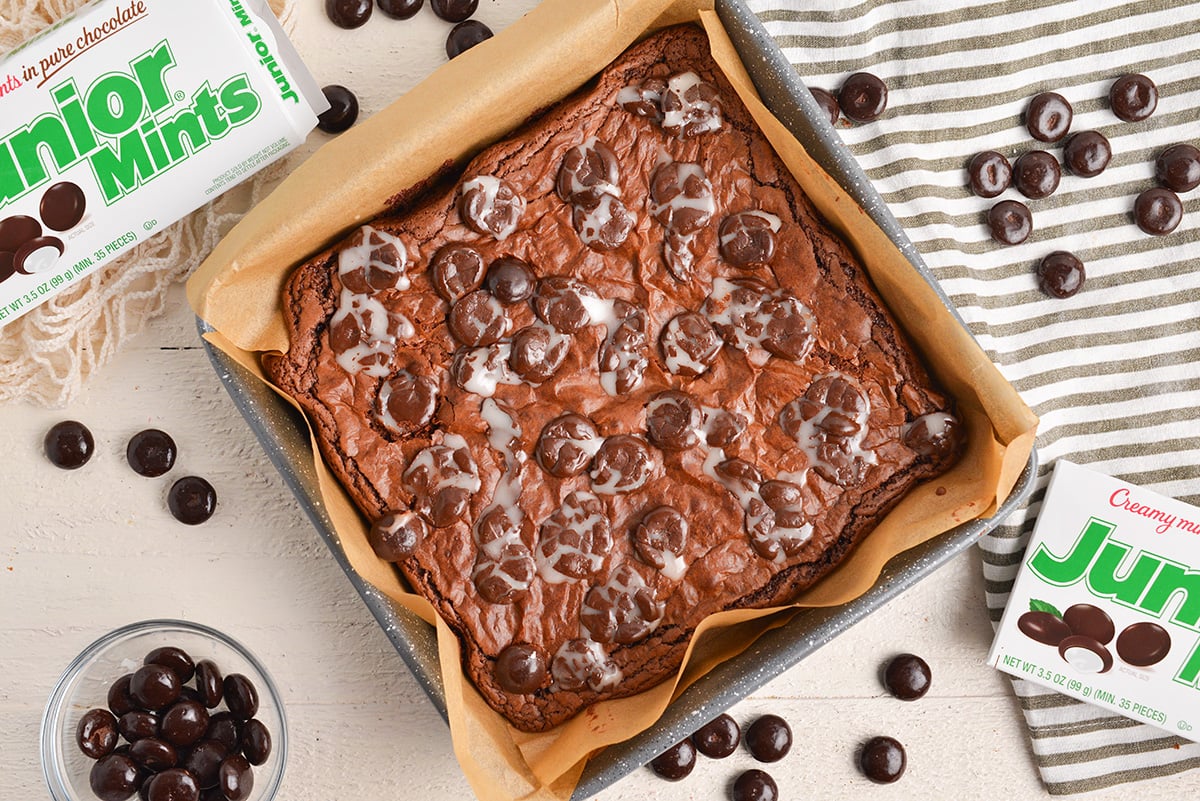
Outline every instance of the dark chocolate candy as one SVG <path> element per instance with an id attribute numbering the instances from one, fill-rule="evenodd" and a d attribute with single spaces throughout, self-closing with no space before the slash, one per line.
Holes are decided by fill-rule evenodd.
<path id="1" fill-rule="evenodd" d="M 235 673 L 225 676 L 223 682 L 224 700 L 229 711 L 235 719 L 247 720 L 256 716 L 259 706 L 259 700 L 257 690 L 249 678 L 242 674 Z"/>
<path id="2" fill-rule="evenodd" d="M 170 768 L 149 778 L 147 785 L 147 801 L 198 801 L 200 797 L 200 787 L 196 777 L 185 769 L 179 768 Z"/>
<path id="3" fill-rule="evenodd" d="M 217 786 L 219 765 L 227 754 L 225 746 L 217 741 L 205 739 L 196 744 L 183 759 L 181 766 L 194 776 L 201 789 L 211 788 Z"/>
<path id="4" fill-rule="evenodd" d="M 448 57 L 452 59 L 493 36 L 492 30 L 485 24 L 477 20 L 469 19 L 455 25 L 448 34 L 446 42 L 446 50 Z"/>
<path id="5" fill-rule="evenodd" d="M 64 181 L 55 184 L 48 188 L 43 195 L 39 207 L 39 212 L 43 223 L 49 228 L 56 231 L 67 231 L 75 227 L 81 220 L 86 210 L 86 198 L 82 189 L 75 183 Z"/>
<path id="6" fill-rule="evenodd" d="M 140 708 L 147 710 L 160 710 L 170 705 L 179 697 L 182 685 L 174 671 L 166 665 L 146 664 L 134 671 L 130 681 L 130 696 Z"/>
<path id="7" fill-rule="evenodd" d="M 512 337 L 509 364 L 513 371 L 524 380 L 532 384 L 539 384 L 551 378 L 562 364 L 569 350 L 570 339 L 540 325 L 530 325 L 518 331 Z"/>
<path id="8" fill-rule="evenodd" d="M 534 692 L 545 685 L 549 676 L 546 655 L 539 649 L 526 643 L 514 643 L 503 649 L 497 657 L 494 670 L 497 681 L 505 691 L 517 694 L 526 694 Z"/>
<path id="9" fill-rule="evenodd" d="M 430 7 L 436 15 L 447 22 L 458 23 L 468 19 L 477 10 L 478 0 L 430 0 Z"/>
<path id="10" fill-rule="evenodd" d="M 846 78 L 838 95 L 839 107 L 844 115 L 855 122 L 864 123 L 873 121 L 883 114 L 886 109 L 888 100 L 888 87 L 882 79 L 868 72 L 857 72 Z"/>
<path id="11" fill-rule="evenodd" d="M 471 347 L 484 346 L 494 344 L 509 333 L 511 328 L 511 320 L 506 314 L 502 303 L 489 292 L 481 289 L 468 293 L 456 302 L 451 309 L 447 319 L 447 325 L 450 332 L 459 342 Z"/>
<path id="12" fill-rule="evenodd" d="M 705 316 L 697 312 L 684 312 L 674 317 L 663 327 L 660 339 L 662 355 L 668 370 L 672 374 L 694 377 L 704 373 L 716 360 L 723 346 L 723 341 Z"/>
<path id="13" fill-rule="evenodd" d="M 331 22 L 343 29 L 354 29 L 362 26 L 370 18 L 373 8 L 372 0 L 326 0 L 325 5 L 326 13 Z"/>
<path id="14" fill-rule="evenodd" d="M 1038 285 L 1046 294 L 1056 298 L 1065 298 L 1073 296 L 1082 288 L 1086 275 L 1083 263 L 1074 255 L 1066 251 L 1054 251 L 1042 259 L 1037 268 Z"/>
<path id="15" fill-rule="evenodd" d="M 197 525 L 209 519 L 215 511 L 217 500 L 215 490 L 207 480 L 196 476 L 187 476 L 179 479 L 172 485 L 168 493 L 168 507 L 172 515 L 181 522 L 188 525 Z"/>
<path id="16" fill-rule="evenodd" d="M 244 801 L 249 798 L 254 786 L 253 772 L 250 763 L 240 754 L 234 754 L 227 756 L 220 764 L 218 770 L 218 785 L 224 798 L 228 801 Z"/>
<path id="17" fill-rule="evenodd" d="M 51 427 L 45 436 L 43 444 L 46 455 L 52 464 L 63 469 L 78 469 L 88 462 L 94 453 L 95 447 L 93 436 L 88 428 L 80 422 L 69 420 L 58 423 Z"/>
<path id="18" fill-rule="evenodd" d="M 157 429 L 147 429 L 134 434 L 128 443 L 126 453 L 128 463 L 135 473 L 148 477 L 158 477 L 169 471 L 175 463 L 177 450 L 175 442 L 167 433 Z M 188 681 L 190 674 L 185 678 L 180 677 L 182 681 Z"/>
<path id="19" fill-rule="evenodd" d="M 484 261 L 481 253 L 471 246 L 457 243 L 451 243 L 440 248 L 430 264 L 431 282 L 435 290 L 442 298 L 452 304 L 468 293 L 480 287 L 484 277 Z"/>
<path id="20" fill-rule="evenodd" d="M 734 780 L 730 795 L 732 801 L 778 801 L 779 796 L 778 787 L 774 779 L 763 770 L 754 768 L 744 771 Z"/>
<path id="21" fill-rule="evenodd" d="M 1128 664 L 1139 667 L 1148 667 L 1158 663 L 1169 653 L 1171 646 L 1171 639 L 1168 631 L 1158 624 L 1148 621 L 1141 621 L 1126 627 L 1117 638 L 1115 647 L 1119 657 Z"/>
<path id="22" fill-rule="evenodd" d="M 111 753 L 117 746 L 119 735 L 116 718 L 108 709 L 96 708 L 88 711 L 81 718 L 76 729 L 76 741 L 82 753 L 92 759 L 99 759 Z"/>
<path id="23" fill-rule="evenodd" d="M 1012 166 L 1006 157 L 995 151 L 985 151 L 974 155 L 968 167 L 969 183 L 973 193 L 979 197 L 990 198 L 998 196 L 1010 186 L 1012 178 Z"/>
<path id="24" fill-rule="evenodd" d="M 702 421 L 702 411 L 699 405 L 686 393 L 674 390 L 667 390 L 654 396 L 647 405 L 647 431 L 649 440 L 663 450 L 681 450 L 692 447 L 699 442 L 699 432 Z"/>
<path id="25" fill-rule="evenodd" d="M 906 767 L 906 753 L 901 743 L 894 738 L 883 736 L 876 736 L 864 743 L 859 754 L 859 766 L 864 775 L 873 782 L 885 784 L 896 782 L 903 774 Z"/>
<path id="26" fill-rule="evenodd" d="M 1083 131 L 1070 136 L 1064 147 L 1064 163 L 1073 174 L 1083 177 L 1096 177 L 1110 164 L 1112 154 L 1109 140 L 1102 134 L 1096 131 Z"/>
<path id="27" fill-rule="evenodd" d="M 1154 113 L 1158 99 L 1158 90 L 1153 81 L 1145 75 L 1137 74 L 1129 74 L 1117 79 L 1111 87 L 1109 94 L 1110 106 L 1114 114 L 1121 119 L 1128 122 L 1134 122 L 1146 119 Z"/>
<path id="28" fill-rule="evenodd" d="M 1025 116 L 1026 128 L 1034 139 L 1048 143 L 1058 142 L 1068 133 L 1073 117 L 1072 105 L 1060 94 L 1053 92 L 1043 92 L 1032 98 L 1026 110 Z"/>
<path id="29" fill-rule="evenodd" d="M 1025 153 L 1019 157 L 1013 166 L 1013 183 L 1020 193 L 1031 199 L 1041 199 L 1049 196 L 1058 188 L 1061 177 L 1061 169 L 1056 158 L 1047 151 L 1034 150 Z"/>
<path id="30" fill-rule="evenodd" d="M 250 764 L 256 766 L 264 764 L 269 757 L 272 749 L 272 739 L 269 729 L 258 718 L 252 718 L 244 723 L 242 728 L 240 745 L 242 752 Z"/>
<path id="31" fill-rule="evenodd" d="M 151 773 L 155 773 L 177 766 L 179 759 L 178 751 L 168 742 L 157 737 L 145 737 L 130 744 L 129 755 L 140 766 Z"/>
<path id="32" fill-rule="evenodd" d="M 678 781 L 688 776 L 695 767 L 696 759 L 696 750 L 690 739 L 684 739 L 651 761 L 650 766 L 656 775 L 671 781 Z"/>
<path id="33" fill-rule="evenodd" d="M 359 104 L 356 95 L 346 87 L 339 85 L 328 85 L 322 88 L 322 93 L 330 104 L 330 108 L 318 115 L 318 128 L 327 133 L 334 134 L 343 132 L 353 126 L 359 113 Z"/>
<path id="34" fill-rule="evenodd" d="M 522 259 L 506 256 L 493 261 L 488 268 L 486 279 L 486 287 L 497 299 L 506 304 L 522 303 L 532 297 L 536 284 L 536 278 L 529 264 Z"/>
<path id="35" fill-rule="evenodd" d="M 787 755 L 792 745 L 792 731 L 786 721 L 778 715 L 768 714 L 759 717 L 749 726 L 745 733 L 745 742 L 752 755 L 761 762 L 775 762 Z"/>
<path id="36" fill-rule="evenodd" d="M 424 4 L 424 0 L 376 0 L 378 6 L 381 12 L 395 19 L 409 19 L 417 14 Z"/>
<path id="37" fill-rule="evenodd" d="M 386 561 L 395 562 L 410 556 L 424 539 L 428 530 L 426 523 L 410 509 L 386 514 L 374 522 L 368 532 L 368 540 L 377 556 Z"/>
<path id="38" fill-rule="evenodd" d="M 1139 228 L 1148 235 L 1163 236 L 1174 231 L 1182 220 L 1183 210 L 1182 202 L 1177 194 L 1166 188 L 1154 187 L 1139 194 L 1134 203 L 1134 219 Z"/>
<path id="39" fill-rule="evenodd" d="M 688 528 L 687 521 L 680 512 L 669 506 L 659 506 L 645 515 L 634 531 L 633 535 L 635 551 L 642 560 L 661 571 L 671 569 L 669 560 L 676 564 L 686 548 Z"/>
<path id="40" fill-rule="evenodd" d="M 1072 634 L 1061 641 L 1058 645 L 1058 651 L 1063 660 L 1079 671 L 1087 673 L 1104 673 L 1111 669 L 1113 662 L 1112 654 L 1106 646 L 1090 636 L 1078 634 Z"/>
<path id="41" fill-rule="evenodd" d="M 112 683 L 108 691 L 106 702 L 109 709 L 115 716 L 119 717 L 137 708 L 137 704 L 131 697 L 129 692 L 132 673 L 122 676 Z"/>
<path id="42" fill-rule="evenodd" d="M 28 275 L 34 275 L 48 271 L 54 267 L 65 250 L 65 246 L 61 239 L 53 236 L 40 236 L 28 241 L 14 253 L 13 265 L 16 272 Z"/>
<path id="43" fill-rule="evenodd" d="M 128 755 L 112 753 L 101 758 L 92 766 L 89 776 L 89 782 L 93 793 L 102 801 L 125 801 L 136 791 L 139 772 L 137 764 Z"/>
<path id="44" fill-rule="evenodd" d="M 996 242 L 1006 245 L 1017 245 L 1027 240 L 1032 231 L 1032 216 L 1027 206 L 1018 201 L 1004 200 L 993 206 L 987 213 L 987 222 L 991 236 Z"/>
<path id="45" fill-rule="evenodd" d="M 223 711 L 211 715 L 203 739 L 216 741 L 222 745 L 227 752 L 232 752 L 238 748 L 242 738 L 242 730 L 239 722 L 229 711 Z"/>
<path id="46" fill-rule="evenodd" d="M 746 268 L 770 263 L 774 255 L 776 246 L 776 237 L 773 228 L 779 226 L 779 220 L 759 211 L 750 211 L 729 215 L 723 220 L 719 230 L 719 246 L 723 257 L 732 265 L 741 268 Z"/>
<path id="47" fill-rule="evenodd" d="M 195 665 L 190 656 L 183 650 L 175 646 L 162 646 L 149 652 L 144 659 L 144 664 L 157 664 L 165 666 L 173 671 L 181 684 L 190 681 L 195 671 Z"/>
<path id="48" fill-rule="evenodd" d="M 213 709 L 220 703 L 223 698 L 222 674 L 218 666 L 211 660 L 200 660 L 196 665 L 195 675 L 197 688 L 202 702 L 207 709 Z"/>
<path id="49" fill-rule="evenodd" d="M 15 259 L 15 253 L 8 251 L 0 250 L 0 283 L 1 283 L 16 274 Z"/>
<path id="50" fill-rule="evenodd" d="M 208 729 L 209 715 L 203 704 L 192 700 L 179 700 L 166 710 L 160 719 L 160 736 L 175 747 L 189 746 L 201 739 Z"/>
<path id="51" fill-rule="evenodd" d="M 810 92 L 817 103 L 830 119 L 831 124 L 836 125 L 840 116 L 840 107 L 837 98 L 831 93 L 826 90 L 818 88 L 810 88 Z"/>
<path id="52" fill-rule="evenodd" d="M 920 657 L 913 654 L 905 653 L 894 657 L 887 665 L 884 672 L 884 684 L 891 694 L 899 699 L 909 701 L 919 699 L 927 693 L 931 684 L 931 671 L 928 664 Z"/>
<path id="53" fill-rule="evenodd" d="M 740 728 L 734 719 L 728 714 L 722 714 L 702 727 L 692 734 L 692 741 L 698 751 L 702 754 L 711 758 L 724 758 L 734 753 L 740 743 L 741 735 Z"/>
<path id="54" fill-rule="evenodd" d="M 1167 148 L 1156 158 L 1155 171 L 1156 179 L 1165 187 L 1177 193 L 1188 192 L 1200 185 L 1200 150 L 1191 144 L 1181 143 Z"/>

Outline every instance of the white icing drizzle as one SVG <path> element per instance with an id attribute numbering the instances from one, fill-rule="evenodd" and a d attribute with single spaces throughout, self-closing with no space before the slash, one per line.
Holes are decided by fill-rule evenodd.
<path id="1" fill-rule="evenodd" d="M 614 192 L 605 191 L 600 197 L 598 204 L 591 208 L 576 206 L 582 213 L 582 225 L 578 225 L 578 234 L 580 239 L 586 246 L 591 247 L 601 240 L 601 230 L 614 219 L 614 202 L 622 214 L 625 210 L 619 198 L 619 191 L 613 186 Z M 612 186 L 610 183 L 602 186 Z"/>
<path id="2" fill-rule="evenodd" d="M 863 403 L 854 418 L 858 430 L 849 436 L 837 438 L 842 442 L 842 449 L 853 461 L 873 466 L 878 461 L 874 450 L 863 447 L 862 443 L 868 431 L 867 423 L 870 415 L 870 401 L 866 393 L 860 393 Z M 819 450 L 823 440 L 821 424 L 832 413 L 845 414 L 844 410 L 836 410 L 827 404 L 811 419 L 800 419 L 795 440 L 805 452 L 810 466 L 821 461 Z M 853 384 L 852 380 L 837 372 L 817 376 L 817 380 L 840 377 Z"/>
<path id="3" fill-rule="evenodd" d="M 556 537 L 549 552 L 543 547 L 536 548 L 535 558 L 539 575 L 548 583 L 557 584 L 577 581 L 575 577 L 560 572 L 555 566 L 563 557 L 578 557 L 584 561 L 590 574 L 597 572 L 602 566 L 604 554 L 585 550 L 564 541 L 564 537 Z M 566 520 L 566 528 L 581 540 L 589 539 L 589 533 L 599 524 L 607 525 L 603 507 L 596 496 L 584 491 L 577 491 L 570 494 L 564 499 L 560 508 Z M 592 500 L 597 511 L 589 512 L 581 505 Z"/>
<path id="4" fill-rule="evenodd" d="M 665 604 L 659 600 L 639 572 L 628 564 L 623 564 L 613 570 L 605 584 L 593 586 L 586 595 L 581 610 L 581 618 L 591 617 L 602 621 L 614 636 L 602 640 L 630 643 L 648 636 L 660 625 L 665 612 Z"/>
<path id="5" fill-rule="evenodd" d="M 755 209 L 739 213 L 743 216 L 753 216 L 758 217 L 766 221 L 772 232 L 777 233 L 781 230 L 782 222 L 778 216 L 760 209 Z M 722 247 L 726 246 L 738 237 L 739 232 L 736 230 L 719 238 L 719 243 Z"/>
<path id="6" fill-rule="evenodd" d="M 441 446 L 433 446 L 422 449 L 411 461 L 404 475 L 406 481 L 419 470 L 425 470 L 430 475 L 441 477 L 430 485 L 429 492 L 431 496 L 444 489 L 451 488 L 464 489 L 471 493 L 477 492 L 481 485 L 477 467 L 471 458 L 467 442 L 460 434 L 446 433 Z M 458 468 L 449 458 L 448 452 L 463 451 L 467 454 L 467 469 Z M 446 463 L 438 463 L 442 457 L 446 459 Z M 453 469 L 442 469 L 449 466 Z"/>
<path id="7" fill-rule="evenodd" d="M 938 411 L 929 413 L 917 418 L 905 426 L 903 434 L 905 436 L 913 429 L 923 424 L 926 428 L 931 438 L 935 439 L 945 436 L 950 425 L 956 422 L 956 417 L 945 412 Z"/>
<path id="8" fill-rule="evenodd" d="M 722 123 L 720 106 L 705 100 L 687 98 L 687 92 L 704 81 L 695 73 L 689 71 L 673 75 L 668 82 L 668 91 L 676 94 L 681 102 L 681 108 L 664 111 L 662 123 L 664 128 L 679 127 L 681 139 L 686 123 L 704 119 L 703 125 L 692 126 L 691 135 L 720 131 Z"/>
<path id="9" fill-rule="evenodd" d="M 483 196 L 481 208 L 482 213 L 485 217 L 496 207 L 498 195 L 501 185 L 500 179 L 491 175 L 478 175 L 464 182 L 461 190 L 464 195 L 476 189 L 482 190 Z M 514 206 L 518 211 L 509 222 L 497 229 L 489 229 L 494 235 L 497 240 L 503 240 L 516 231 L 519 222 L 520 212 L 524 211 L 525 203 L 523 198 L 519 195 L 514 195 L 513 202 Z"/>
<path id="10" fill-rule="evenodd" d="M 619 668 L 611 660 L 601 644 L 591 639 L 580 639 L 566 642 L 556 651 L 551 668 L 555 678 L 555 688 L 562 686 L 564 677 L 570 679 L 567 683 L 576 687 L 587 686 L 598 693 L 613 688 L 621 682 L 623 677 Z"/>
<path id="11" fill-rule="evenodd" d="M 412 284 L 405 271 L 407 260 L 407 250 L 401 239 L 367 225 L 363 225 L 359 233 L 359 244 L 344 248 L 339 252 L 338 263 L 339 276 L 344 276 L 357 270 L 364 270 L 367 274 L 373 270 L 395 275 L 394 288 L 400 290 L 407 290 Z M 375 258 L 381 248 L 379 242 L 394 247 L 398 258 L 398 265 Z"/>
<path id="12" fill-rule="evenodd" d="M 363 337 L 357 345 L 335 354 L 336 361 L 347 373 L 354 374 L 362 372 L 371 377 L 385 377 L 391 373 L 391 363 L 397 341 L 414 336 L 416 327 L 402 314 L 391 312 L 376 298 L 342 289 L 339 296 L 339 305 L 330 322 L 331 328 L 337 328 L 352 316 Z"/>
<path id="13" fill-rule="evenodd" d="M 657 218 L 664 212 L 669 211 L 672 216 L 679 211 L 686 209 L 694 209 L 702 212 L 710 217 L 716 213 L 716 201 L 712 189 L 711 184 L 702 167 L 698 164 L 686 162 L 678 162 L 680 192 L 666 201 L 661 203 L 651 202 L 650 210 L 652 215 Z M 698 179 L 707 190 L 699 197 L 690 197 L 683 191 L 687 183 L 692 178 Z"/>
<path id="14" fill-rule="evenodd" d="M 585 293 L 579 293 L 580 301 L 588 313 L 592 325 L 604 325 L 608 331 L 601 351 L 608 349 L 617 353 L 617 363 L 613 369 L 600 371 L 599 380 L 601 386 L 607 394 L 614 397 L 618 395 L 617 385 L 618 375 L 644 359 L 643 354 L 625 349 L 612 347 L 612 337 L 623 321 L 616 315 L 616 301 L 607 299 Z M 639 377 L 638 383 L 629 389 L 635 389 L 641 382 Z"/>
<path id="15" fill-rule="evenodd" d="M 492 448 L 501 453 L 505 466 L 504 473 L 496 485 L 491 503 L 478 518 L 475 527 L 475 542 L 483 557 L 476 562 L 473 578 L 484 572 L 489 578 L 503 580 L 507 585 L 510 593 L 523 593 L 529 589 L 530 581 L 524 580 L 503 569 L 497 569 L 507 560 L 531 560 L 532 556 L 519 535 L 524 515 L 519 503 L 523 488 L 521 474 L 522 467 L 527 458 L 526 454 L 515 447 L 522 432 L 512 415 L 491 397 L 481 402 L 480 414 L 488 425 L 488 441 Z M 502 514 L 506 524 L 498 537 L 487 540 L 480 536 L 479 522 L 490 519 L 494 521 L 496 509 Z"/>
<path id="16" fill-rule="evenodd" d="M 460 356 L 463 361 L 462 370 L 467 371 L 462 386 L 467 391 L 485 398 L 492 397 L 501 383 L 513 385 L 522 383 L 522 379 L 511 371 L 508 363 L 512 345 L 508 342 L 503 342 L 496 345 L 471 349 Z"/>
<path id="17" fill-rule="evenodd" d="M 682 556 L 667 550 L 655 551 L 660 555 L 663 566 L 659 572 L 668 578 L 677 581 L 683 578 L 686 573 L 688 565 Z"/>
<path id="18" fill-rule="evenodd" d="M 596 483 L 604 470 L 600 469 L 594 469 L 589 473 L 592 489 L 595 493 L 603 495 L 614 495 L 619 493 L 635 491 L 645 485 L 658 470 L 658 464 L 653 452 L 648 447 L 645 451 L 649 460 L 649 465 L 635 481 L 626 483 L 627 476 L 619 470 L 610 467 L 606 468 L 609 475 L 608 480 L 602 483 Z"/>
<path id="19" fill-rule="evenodd" d="M 759 367 L 770 358 L 770 353 L 762 345 L 768 338 L 768 327 L 775 318 L 763 308 L 767 300 L 781 300 L 792 305 L 794 314 L 812 317 L 811 311 L 795 297 L 781 289 L 770 291 L 764 290 L 752 293 L 750 299 L 744 298 L 735 303 L 733 296 L 736 291 L 744 288 L 724 278 L 714 278 L 712 290 L 702 310 L 714 326 L 721 328 L 725 342 L 747 353 L 748 360 Z M 802 360 L 812 348 L 812 342 L 797 361 Z"/>
<path id="20" fill-rule="evenodd" d="M 617 198 L 621 198 L 621 189 L 616 185 L 606 181 L 596 183 L 591 186 L 585 186 L 579 179 L 577 173 L 571 173 L 571 196 L 585 192 L 605 195 Z M 580 147 L 584 152 L 596 150 L 596 145 L 601 141 L 595 136 L 590 136 Z"/>

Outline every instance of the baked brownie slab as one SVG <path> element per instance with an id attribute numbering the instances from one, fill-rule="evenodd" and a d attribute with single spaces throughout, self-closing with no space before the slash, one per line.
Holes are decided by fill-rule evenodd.
<path id="1" fill-rule="evenodd" d="M 291 348 L 263 358 L 268 373 L 312 418 L 323 456 L 372 524 L 371 542 L 438 611 L 462 642 L 464 669 L 489 703 L 522 730 L 546 730 L 600 699 L 634 694 L 674 674 L 697 623 L 721 609 L 785 603 L 836 565 L 914 483 L 945 470 L 959 451 L 961 428 L 872 287 L 859 261 L 822 221 L 713 62 L 702 30 L 683 26 L 664 30 L 628 50 L 589 85 L 471 161 L 451 187 L 432 192 L 402 213 L 375 220 L 295 270 L 283 301 Z"/>

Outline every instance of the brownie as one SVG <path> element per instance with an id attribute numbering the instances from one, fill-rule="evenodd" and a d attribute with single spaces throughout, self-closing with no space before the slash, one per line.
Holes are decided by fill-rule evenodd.
<path id="1" fill-rule="evenodd" d="M 464 670 L 490 705 L 523 731 L 547 730 L 599 700 L 635 694 L 673 675 L 700 620 L 721 610 L 786 603 L 839 563 L 914 484 L 949 468 L 964 439 L 949 398 L 932 383 L 854 255 L 820 217 L 711 58 L 705 33 L 692 25 L 663 30 L 629 49 L 589 84 L 472 159 L 454 180 L 423 195 L 399 213 L 377 218 L 296 269 L 282 299 L 291 342 L 287 353 L 264 355 L 267 374 L 311 415 L 322 454 L 371 524 L 371 543 L 440 614 L 461 640 Z"/>

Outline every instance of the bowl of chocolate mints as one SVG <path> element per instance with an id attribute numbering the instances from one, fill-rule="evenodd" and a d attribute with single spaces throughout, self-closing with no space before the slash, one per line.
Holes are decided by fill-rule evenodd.
<path id="1" fill-rule="evenodd" d="M 44 775 L 53 801 L 123 801 L 136 797 L 145 801 L 269 801 L 277 796 L 287 757 L 286 721 L 278 691 L 264 667 L 243 645 L 213 628 L 178 620 L 152 620 L 130 624 L 104 635 L 83 650 L 66 669 L 51 694 L 42 722 L 40 748 Z"/>

